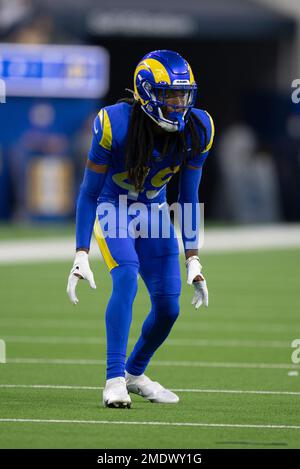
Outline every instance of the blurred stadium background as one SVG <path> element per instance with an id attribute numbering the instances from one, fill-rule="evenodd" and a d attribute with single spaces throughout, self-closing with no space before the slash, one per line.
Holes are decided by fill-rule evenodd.
<path id="1" fill-rule="evenodd" d="M 0 0 L 0 75 L 6 87 L 6 96 L 0 96 L 0 335 L 7 345 L 7 365 L 0 365 L 0 426 L 12 422 L 0 436 L 0 447 L 197 447 L 300 447 L 300 427 L 299 408 L 294 405 L 300 394 L 298 365 L 291 362 L 291 341 L 299 336 L 300 187 L 300 105 L 292 102 L 292 81 L 300 77 L 300 4 L 298 0 L 210 0 L 192 1 L 84 0 Z M 122 413 L 110 414 L 97 407 L 104 378 L 105 343 L 103 314 L 110 289 L 109 278 L 102 263 L 93 261 L 98 287 L 97 297 L 82 285 L 80 293 L 81 304 L 74 314 L 65 293 L 65 286 L 73 255 L 75 202 L 89 145 L 93 118 L 101 106 L 111 104 L 126 94 L 125 88 L 131 88 L 134 68 L 142 56 L 152 49 L 175 49 L 190 61 L 199 87 L 198 106 L 208 110 L 214 118 L 216 129 L 215 143 L 206 164 L 200 191 L 200 200 L 205 203 L 205 221 L 207 228 L 203 256 L 211 293 L 211 305 L 208 312 L 195 315 L 189 308 L 190 292 L 184 284 L 182 300 L 183 315 L 165 347 L 158 353 L 155 378 L 175 389 L 182 388 L 182 406 L 175 409 L 164 409 L 160 412 L 137 399 L 133 402 L 138 412 L 125 418 L 137 421 L 192 422 L 200 425 L 194 428 L 140 427 L 137 437 L 134 426 L 120 429 L 115 426 L 95 430 L 78 425 L 49 428 L 48 419 L 90 420 L 125 420 Z M 135 306 L 131 346 L 146 315 L 147 292 L 141 286 Z M 28 426 L 26 434 L 12 419 L 42 419 L 41 427 Z M 177 198 L 176 178 L 167 190 L 170 204 Z M 76 386 L 90 386 L 90 393 L 84 394 Z M 202 422 L 216 425 L 214 429 L 201 429 Z M 283 425 L 280 433 L 267 425 Z"/>
<path id="2" fill-rule="evenodd" d="M 0 106 L 1 132 L 0 221 L 71 221 L 74 215 L 74 200 L 80 180 L 90 137 L 91 120 L 100 106 L 113 103 L 126 94 L 125 88 L 132 88 L 132 76 L 136 64 L 146 52 L 158 48 L 170 48 L 178 51 L 191 62 L 199 85 L 198 106 L 209 110 L 214 118 L 217 132 L 214 148 L 206 168 L 201 189 L 201 201 L 205 202 L 206 220 L 245 223 L 294 222 L 300 220 L 299 182 L 300 178 L 299 148 L 300 130 L 300 108 L 291 101 L 292 81 L 300 76 L 299 2 L 270 0 L 215 0 L 195 2 L 162 2 L 155 0 L 149 4 L 135 0 L 124 2 L 116 0 L 87 1 L 83 10 L 81 1 L 65 1 L 1 0 L 0 5 L 0 74 L 6 82 L 7 103 Z M 169 191 L 170 201 L 176 197 L 176 180 Z"/>

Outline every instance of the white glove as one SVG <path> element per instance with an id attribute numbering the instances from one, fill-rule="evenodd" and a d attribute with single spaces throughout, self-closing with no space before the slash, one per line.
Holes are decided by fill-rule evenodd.
<path id="1" fill-rule="evenodd" d="M 77 284 L 80 279 L 84 279 L 88 280 L 91 288 L 96 289 L 96 285 L 94 279 L 93 273 L 90 268 L 88 258 L 88 254 L 84 251 L 77 251 L 76 254 L 73 266 L 71 270 L 70 274 L 68 278 L 67 290 L 66 290 L 69 297 L 72 303 L 76 305 L 79 301 L 76 295 L 76 288 Z"/>
<path id="2" fill-rule="evenodd" d="M 202 266 L 198 256 L 191 256 L 186 260 L 187 276 L 187 282 L 189 285 L 194 284 L 194 296 L 191 303 L 196 306 L 194 307 L 197 309 L 204 303 L 205 306 L 208 307 L 208 291 L 206 281 L 204 277 L 201 273 Z M 198 276 L 200 276 L 201 280 L 195 281 L 193 280 Z"/>

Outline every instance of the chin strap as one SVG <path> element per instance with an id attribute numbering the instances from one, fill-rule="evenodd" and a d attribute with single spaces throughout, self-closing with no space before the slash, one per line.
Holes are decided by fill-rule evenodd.
<path id="1" fill-rule="evenodd" d="M 181 132 L 184 130 L 185 124 L 185 120 L 186 110 L 183 114 L 179 113 L 170 113 L 169 115 L 171 119 L 170 121 L 164 117 L 160 108 L 158 110 L 160 116 L 160 120 L 158 120 L 148 112 L 147 111 L 147 105 L 142 105 L 141 107 L 144 112 L 158 125 L 163 129 L 168 132 L 177 132 L 177 131 Z M 172 123 L 172 119 L 173 117 L 173 121 Z"/>
<path id="2" fill-rule="evenodd" d="M 169 132 L 173 132 L 177 131 L 181 132 L 184 130 L 185 124 L 185 120 L 186 110 L 183 114 L 174 112 L 170 113 L 169 112 L 168 119 L 166 119 L 163 115 L 161 109 L 159 109 L 159 113 L 161 120 L 156 122 L 163 128 L 163 129 Z"/>
<path id="3" fill-rule="evenodd" d="M 172 124 L 162 121 L 154 121 L 162 128 L 166 131 L 171 133 L 172 132 L 177 132 L 178 130 L 178 126 L 174 124 Z"/>

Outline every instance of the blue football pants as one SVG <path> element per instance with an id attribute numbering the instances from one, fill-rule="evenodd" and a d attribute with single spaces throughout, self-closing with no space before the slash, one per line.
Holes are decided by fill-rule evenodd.
<path id="1" fill-rule="evenodd" d="M 179 299 L 181 287 L 178 244 L 172 223 L 170 237 L 151 237 L 145 238 L 139 237 L 135 239 L 128 235 L 128 227 L 132 217 L 128 216 L 121 222 L 122 226 L 116 225 L 120 229 L 118 235 L 111 236 L 108 229 L 104 237 L 103 217 L 99 216 L 96 220 L 95 227 L 95 234 L 103 257 L 110 271 L 112 282 L 112 292 L 106 310 L 107 368 L 106 375 L 107 379 L 119 376 L 125 376 L 125 370 L 134 375 L 143 374 L 153 355 L 165 340 L 169 334 L 179 314 Z M 151 308 L 143 324 L 140 336 L 126 361 L 127 346 L 132 318 L 132 307 L 136 295 L 138 282 L 138 272 L 143 280 L 148 290 L 151 302 Z"/>

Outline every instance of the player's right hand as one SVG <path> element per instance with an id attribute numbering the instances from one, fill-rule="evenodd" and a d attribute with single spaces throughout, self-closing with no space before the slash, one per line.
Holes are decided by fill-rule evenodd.
<path id="1" fill-rule="evenodd" d="M 189 257 L 186 261 L 187 275 L 187 283 L 194 286 L 194 295 L 192 301 L 192 303 L 197 310 L 203 303 L 208 308 L 208 290 L 205 278 L 201 272 L 202 266 L 200 263 L 199 257 L 195 255 Z"/>
<path id="2" fill-rule="evenodd" d="M 76 288 L 77 284 L 80 279 L 86 279 L 89 283 L 91 288 L 96 289 L 96 285 L 94 279 L 93 273 L 89 265 L 88 257 L 88 253 L 84 251 L 77 251 L 72 269 L 68 278 L 67 290 L 66 290 L 69 297 L 72 303 L 76 305 L 79 301 L 76 295 Z"/>

